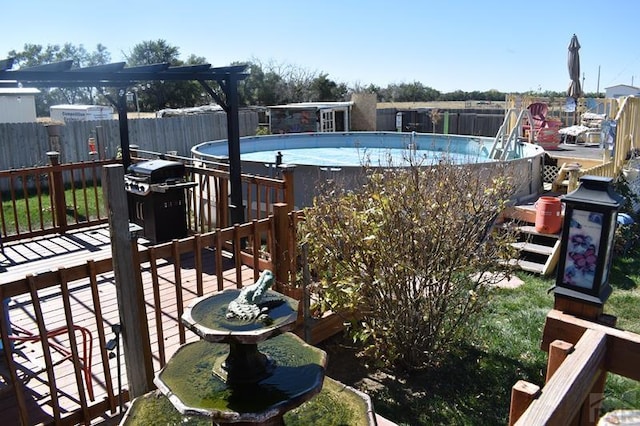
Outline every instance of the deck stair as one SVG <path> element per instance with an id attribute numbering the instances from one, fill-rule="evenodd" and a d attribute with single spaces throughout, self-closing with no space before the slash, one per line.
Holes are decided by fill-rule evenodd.
<path id="1" fill-rule="evenodd" d="M 551 185 L 551 191 L 564 193 L 566 194 L 570 185 L 571 176 L 570 171 L 580 170 L 580 164 L 574 163 L 562 163 L 558 171 L 558 173 Z M 573 187 L 577 186 L 577 181 L 573 183 Z"/>
<path id="2" fill-rule="evenodd" d="M 535 221 L 536 211 L 533 203 L 529 204 L 517 205 L 505 210 L 502 215 L 503 219 L 501 226 L 504 229 L 515 230 L 517 241 L 511 244 L 517 251 L 517 257 L 509 261 L 509 264 L 516 266 L 523 270 L 545 276 L 549 275 L 554 272 L 559 260 L 561 233 L 549 234 L 538 232 L 535 227 Z"/>

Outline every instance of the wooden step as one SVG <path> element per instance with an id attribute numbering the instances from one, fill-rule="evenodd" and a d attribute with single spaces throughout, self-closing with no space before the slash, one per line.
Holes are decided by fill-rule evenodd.
<path id="1" fill-rule="evenodd" d="M 533 235 L 559 239 L 561 238 L 561 234 L 560 232 L 552 234 L 538 232 L 535 227 L 536 226 L 526 225 L 520 225 L 522 226 L 517 226 L 517 230 L 523 233 Z"/>
<path id="2" fill-rule="evenodd" d="M 543 264 L 529 261 L 520 259 L 511 259 L 509 262 L 510 265 L 519 267 L 522 270 L 542 275 L 545 269 L 545 265 Z"/>
<path id="3" fill-rule="evenodd" d="M 534 225 L 519 225 L 512 222 L 503 222 L 495 227 L 500 228 L 510 231 L 514 231 L 519 232 L 524 234 L 528 234 L 536 236 L 547 237 L 555 239 L 561 239 L 561 234 L 560 232 L 552 234 L 538 232 Z"/>
<path id="4" fill-rule="evenodd" d="M 534 207 L 529 205 L 520 205 L 506 208 L 501 216 L 505 219 L 509 219 L 516 220 L 528 223 L 535 223 L 536 212 Z"/>
<path id="5" fill-rule="evenodd" d="M 521 251 L 539 254 L 548 256 L 553 253 L 553 246 L 542 245 L 529 242 L 523 242 L 516 242 L 511 244 L 512 246 Z"/>

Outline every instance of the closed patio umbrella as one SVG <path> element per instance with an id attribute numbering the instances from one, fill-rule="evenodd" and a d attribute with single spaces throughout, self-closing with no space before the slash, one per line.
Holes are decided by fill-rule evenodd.
<path id="1" fill-rule="evenodd" d="M 577 99 L 582 96 L 582 90 L 580 82 L 580 64 L 579 53 L 580 45 L 577 36 L 574 34 L 568 47 L 568 70 L 571 82 L 567 92 L 568 96 Z"/>

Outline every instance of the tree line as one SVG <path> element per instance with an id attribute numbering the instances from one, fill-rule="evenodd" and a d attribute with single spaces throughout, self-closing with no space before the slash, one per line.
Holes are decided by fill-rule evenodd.
<path id="1" fill-rule="evenodd" d="M 375 93 L 379 102 L 475 101 L 503 101 L 507 93 L 496 90 L 467 92 L 459 90 L 444 93 L 416 81 L 409 83 L 395 83 L 382 87 L 373 84 L 349 86 L 345 83 L 334 81 L 326 72 L 309 70 L 298 66 L 273 62 L 263 62 L 256 58 L 242 62 L 235 62 L 229 65 L 247 64 L 249 76 L 238 84 L 240 106 L 265 106 L 299 102 L 325 102 L 349 100 L 352 93 Z M 130 111 L 152 112 L 167 108 L 180 108 L 207 105 L 215 102 L 196 81 L 176 82 L 149 81 L 127 89 Z M 67 43 L 63 45 L 24 44 L 22 51 L 12 50 L 7 53 L 9 57 L 15 58 L 15 66 L 22 68 L 72 59 L 74 68 L 109 64 L 112 56 L 105 45 L 98 44 L 94 51 L 89 51 L 81 44 Z M 60 104 L 110 104 L 109 99 L 116 99 L 115 89 L 95 87 L 61 88 L 38 87 L 41 92 L 36 98 L 37 116 L 49 116 L 49 106 Z M 180 50 L 163 39 L 139 42 L 128 52 L 124 54 L 126 66 L 131 67 L 167 62 L 174 66 L 181 66 L 208 63 L 206 58 L 191 54 L 185 60 L 181 59 Z M 545 97 L 566 97 L 565 92 L 529 93 Z M 585 96 L 597 97 L 596 93 Z"/>

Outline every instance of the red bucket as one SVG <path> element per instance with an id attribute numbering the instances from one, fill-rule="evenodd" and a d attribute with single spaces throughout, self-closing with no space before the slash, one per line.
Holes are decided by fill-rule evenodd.
<path id="1" fill-rule="evenodd" d="M 555 197 L 545 196 L 541 196 L 535 204 L 536 210 L 535 228 L 537 232 L 548 234 L 554 234 L 560 232 L 562 225 L 562 221 L 561 212 L 562 208 L 560 199 Z"/>

